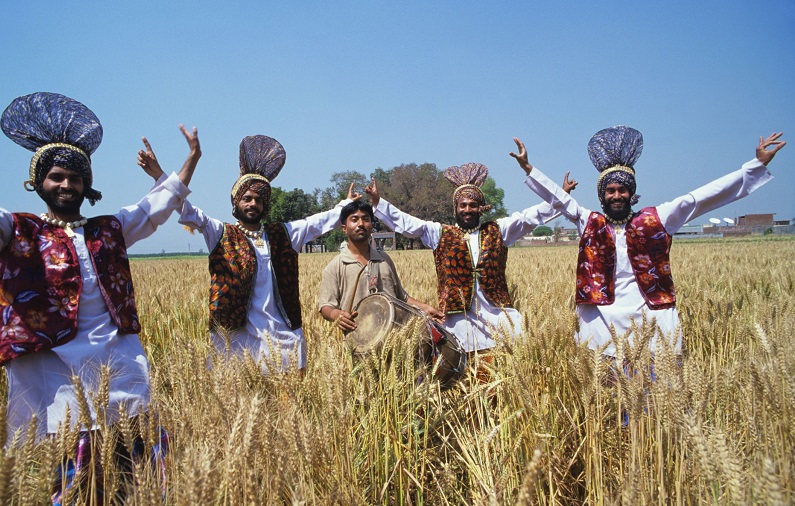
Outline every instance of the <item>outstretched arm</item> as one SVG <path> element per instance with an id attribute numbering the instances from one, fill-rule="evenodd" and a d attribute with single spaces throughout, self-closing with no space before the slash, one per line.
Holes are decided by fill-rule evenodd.
<path id="1" fill-rule="evenodd" d="M 519 165 L 525 172 L 528 176 L 532 172 L 533 166 L 529 163 L 525 146 L 517 137 L 513 139 L 517 146 L 519 153 L 510 152 L 509 155 L 515 159 Z"/>
<path id="2" fill-rule="evenodd" d="M 408 295 L 406 303 L 419 309 L 426 315 L 430 318 L 439 323 L 443 323 L 444 321 L 445 315 L 436 308 L 428 304 L 422 302 Z"/>
<path id="3" fill-rule="evenodd" d="M 179 179 L 185 186 L 189 185 L 198 162 L 201 156 L 201 151 L 197 128 L 193 126 L 192 133 L 188 132 L 184 125 L 179 125 L 180 130 L 183 134 L 187 141 L 190 149 L 189 154 L 184 163 L 178 175 Z"/>
<path id="4" fill-rule="evenodd" d="M 512 244 L 534 230 L 537 227 L 553 220 L 561 216 L 562 212 L 550 203 L 546 202 L 529 207 L 518 213 L 514 213 L 508 217 L 498 219 L 497 222 L 501 230 L 503 241 L 508 245 Z M 569 179 L 570 172 L 566 172 L 562 186 L 562 191 L 568 194 L 579 184 L 575 179 Z M 538 175 L 541 173 L 537 169 L 534 175 Z"/>
<path id="5" fill-rule="evenodd" d="M 313 240 L 321 235 L 334 229 L 341 225 L 340 218 L 342 208 L 348 203 L 361 198 L 362 195 L 354 190 L 354 184 L 350 184 L 346 199 L 341 201 L 333 209 L 312 215 L 303 219 L 295 220 L 285 224 L 294 249 L 298 251 L 308 242 Z"/>
<path id="6" fill-rule="evenodd" d="M 756 158 L 746 163 L 739 169 L 715 180 L 689 193 L 671 201 L 657 206 L 657 210 L 659 217 L 669 234 L 675 233 L 686 223 L 700 216 L 738 200 L 748 195 L 769 181 L 773 177 L 765 167 L 772 160 L 777 152 L 785 146 L 786 142 L 780 140 L 782 133 L 774 133 L 765 139 L 760 137 L 760 141 L 756 148 Z"/>
<path id="7" fill-rule="evenodd" d="M 559 186 L 527 161 L 527 154 L 524 144 L 517 138 L 513 139 L 519 149 L 519 154 L 511 152 L 510 154 L 524 170 L 528 176 L 524 183 L 552 208 L 555 213 L 560 213 L 569 220 L 577 224 L 581 231 L 591 211 L 581 207 L 569 194 L 578 184 L 576 180 L 568 178 L 571 173 L 567 172 L 564 178 L 563 187 Z M 543 204 L 532 209 L 544 211 L 536 213 L 534 221 L 551 221 L 548 217 L 550 209 Z M 528 210 L 524 210 L 526 215 Z"/>
<path id="8" fill-rule="evenodd" d="M 375 214 L 382 223 L 388 228 L 396 232 L 409 238 L 420 238 L 425 246 L 434 249 L 438 246 L 441 234 L 441 224 L 435 222 L 422 220 L 414 217 L 401 211 L 380 196 L 375 178 L 372 178 L 371 184 L 365 188 L 365 192 L 370 196 Z"/>

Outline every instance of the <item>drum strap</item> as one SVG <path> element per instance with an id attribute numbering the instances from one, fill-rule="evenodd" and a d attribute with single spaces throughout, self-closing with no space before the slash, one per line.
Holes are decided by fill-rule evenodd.
<path id="1" fill-rule="evenodd" d="M 378 282 L 380 275 L 379 269 L 380 261 L 376 262 L 370 261 L 368 265 L 369 265 L 368 285 L 368 293 L 371 294 L 378 292 Z"/>
<path id="2" fill-rule="evenodd" d="M 354 301 L 361 276 L 363 272 L 369 268 L 368 281 L 368 293 L 371 294 L 378 292 L 378 281 L 380 273 L 379 268 L 380 262 L 374 262 L 370 261 L 362 267 L 357 275 L 355 283 L 352 284 L 347 311 L 349 314 L 352 310 Z"/>

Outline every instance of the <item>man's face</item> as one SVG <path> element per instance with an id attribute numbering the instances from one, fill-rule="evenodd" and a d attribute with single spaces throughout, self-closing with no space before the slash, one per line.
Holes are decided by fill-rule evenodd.
<path id="1" fill-rule="evenodd" d="M 79 215 L 81 206 L 84 200 L 84 182 L 82 177 L 77 172 L 57 166 L 53 166 L 49 171 L 42 182 L 42 198 L 48 206 L 54 213 L 62 215 Z"/>
<path id="2" fill-rule="evenodd" d="M 479 224 L 480 219 L 479 204 L 477 201 L 467 198 L 460 198 L 456 205 L 456 222 L 461 228 L 468 229 L 476 228 Z"/>
<path id="3" fill-rule="evenodd" d="M 345 223 L 341 227 L 343 232 L 347 234 L 348 240 L 357 243 L 368 242 L 371 236 L 373 227 L 372 220 L 369 214 L 364 211 L 359 209 L 350 214 L 346 219 Z"/>
<path id="4" fill-rule="evenodd" d="M 625 185 L 618 183 L 610 183 L 605 188 L 603 209 L 613 220 L 621 220 L 627 217 L 631 210 L 630 201 L 630 191 Z"/>
<path id="5" fill-rule="evenodd" d="M 247 190 L 240 199 L 237 204 L 237 208 L 236 217 L 244 224 L 254 225 L 261 222 L 265 215 L 265 206 L 263 197 L 257 192 L 253 190 Z"/>

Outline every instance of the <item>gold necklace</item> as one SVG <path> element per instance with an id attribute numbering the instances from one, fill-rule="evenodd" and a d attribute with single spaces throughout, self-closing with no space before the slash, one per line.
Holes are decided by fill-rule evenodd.
<path id="1" fill-rule="evenodd" d="M 264 244 L 262 237 L 265 228 L 263 223 L 257 231 L 252 231 L 246 228 L 238 221 L 235 226 L 242 231 L 246 236 L 252 239 L 257 247 L 262 247 Z"/>
<path id="2" fill-rule="evenodd" d="M 54 218 L 49 217 L 46 213 L 41 213 L 40 218 L 46 223 L 52 226 L 58 227 L 64 229 L 68 237 L 73 237 L 74 235 L 73 229 L 78 228 L 83 226 L 87 223 L 88 219 L 82 216 L 78 221 L 68 222 Z"/>

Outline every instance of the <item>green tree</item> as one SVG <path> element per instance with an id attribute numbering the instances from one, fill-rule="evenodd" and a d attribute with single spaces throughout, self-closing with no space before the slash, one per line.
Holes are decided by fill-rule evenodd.
<path id="1" fill-rule="evenodd" d="M 297 188 L 287 192 L 278 187 L 272 187 L 271 194 L 271 208 L 269 217 L 269 221 L 276 222 L 287 222 L 301 219 L 316 213 L 320 210 L 314 194 L 308 194 L 301 189 Z"/>
<path id="2" fill-rule="evenodd" d="M 497 187 L 495 181 L 492 177 L 488 177 L 481 188 L 487 204 L 492 205 L 492 210 L 482 216 L 481 221 L 490 221 L 507 216 L 508 214 L 503 202 L 505 193 L 503 189 Z"/>
<path id="3" fill-rule="evenodd" d="M 532 233 L 532 236 L 551 236 L 553 235 L 553 231 L 550 227 L 543 225 L 542 225 L 535 228 Z"/>

